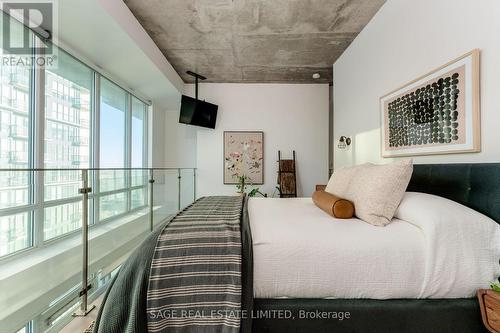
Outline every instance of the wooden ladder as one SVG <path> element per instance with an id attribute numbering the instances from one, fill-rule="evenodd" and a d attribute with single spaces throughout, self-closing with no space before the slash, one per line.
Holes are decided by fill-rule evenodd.
<path id="1" fill-rule="evenodd" d="M 293 150 L 293 158 L 291 161 L 290 159 L 286 160 L 281 158 L 281 151 L 278 151 L 278 183 L 280 191 L 280 198 L 290 198 L 297 197 L 296 174 L 296 154 Z"/>

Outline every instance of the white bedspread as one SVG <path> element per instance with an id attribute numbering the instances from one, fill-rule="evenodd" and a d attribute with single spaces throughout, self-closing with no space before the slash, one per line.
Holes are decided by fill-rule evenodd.
<path id="1" fill-rule="evenodd" d="M 334 219 L 315 206 L 310 198 L 290 199 L 264 199 L 252 198 L 249 203 L 250 224 L 252 229 L 254 260 L 254 295 L 258 298 L 368 298 L 377 299 L 400 298 L 449 298 L 472 297 L 478 288 L 485 287 L 500 274 L 498 259 L 500 255 L 500 226 L 486 217 L 454 202 L 441 198 L 419 193 L 407 193 L 393 222 L 385 227 L 375 227 L 357 219 L 345 220 Z"/>

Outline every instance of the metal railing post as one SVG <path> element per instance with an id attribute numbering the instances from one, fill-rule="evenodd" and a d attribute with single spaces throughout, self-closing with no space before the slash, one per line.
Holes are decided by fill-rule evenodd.
<path id="1" fill-rule="evenodd" d="M 149 173 L 149 211 L 150 227 L 150 231 L 152 232 L 154 228 L 153 209 L 153 198 L 154 188 L 153 188 L 155 180 L 154 179 L 154 170 L 150 168 Z"/>
<path id="2" fill-rule="evenodd" d="M 178 208 L 179 212 L 181 208 L 181 178 L 182 178 L 181 174 L 181 170 L 179 167 L 178 172 Z"/>
<path id="3" fill-rule="evenodd" d="M 88 284 L 88 201 L 89 193 L 93 190 L 89 185 L 88 174 L 88 170 L 82 170 L 82 188 L 79 189 L 79 193 L 83 195 L 82 204 L 82 242 L 83 254 L 82 277 L 82 290 L 80 291 L 80 295 L 82 298 L 80 310 L 74 313 L 73 312 L 73 316 L 85 316 L 92 311 L 96 307 L 93 304 L 89 309 L 88 304 L 88 291 L 92 286 Z"/>

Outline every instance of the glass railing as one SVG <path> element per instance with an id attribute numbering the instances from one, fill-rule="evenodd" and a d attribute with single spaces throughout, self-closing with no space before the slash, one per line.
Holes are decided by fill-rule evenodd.
<path id="1" fill-rule="evenodd" d="M 25 328 L 31 332 L 58 332 L 75 316 L 82 315 L 92 310 L 91 303 L 99 297 L 120 266 L 134 248 L 142 242 L 159 223 L 172 216 L 195 200 L 196 185 L 196 170 L 172 168 L 126 168 L 102 169 L 0 169 L 0 333 L 17 332 Z"/>

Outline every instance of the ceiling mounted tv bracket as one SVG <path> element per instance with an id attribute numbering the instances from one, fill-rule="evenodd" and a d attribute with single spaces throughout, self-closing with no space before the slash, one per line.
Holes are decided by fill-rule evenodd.
<path id="1" fill-rule="evenodd" d="M 187 71 L 186 73 L 191 76 L 195 77 L 195 97 L 197 101 L 198 99 L 198 86 L 199 80 L 203 80 L 202 81 L 207 79 L 206 77 L 199 74 L 191 71 Z"/>

